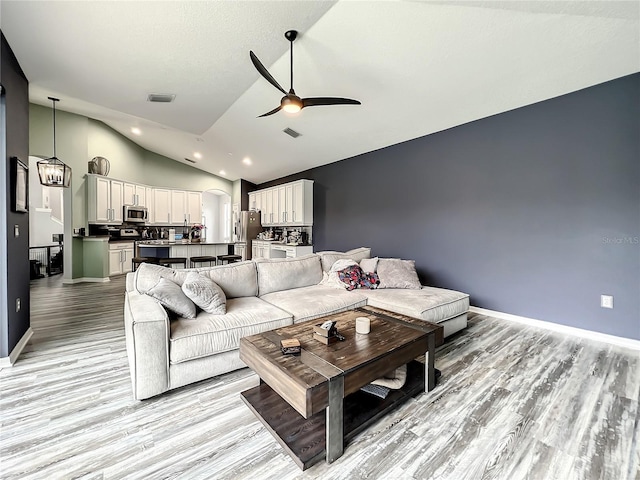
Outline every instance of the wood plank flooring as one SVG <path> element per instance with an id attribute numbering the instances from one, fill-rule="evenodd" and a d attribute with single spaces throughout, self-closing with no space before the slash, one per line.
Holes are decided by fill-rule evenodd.
<path id="1" fill-rule="evenodd" d="M 559 479 L 640 480 L 640 358 L 639 352 L 471 314 L 469 327 L 439 348 L 435 364 L 443 372 L 436 389 L 411 400 L 356 437 L 339 460 L 330 465 L 322 462 L 302 473 L 240 399 L 240 392 L 258 384 L 258 378 L 247 368 L 139 402 L 132 399 L 123 328 L 124 276 L 106 284 L 62 285 L 60 276 L 32 282 L 32 324 L 35 334 L 15 366 L 0 371 L 0 479 L 9 479 L 299 479 Z"/>

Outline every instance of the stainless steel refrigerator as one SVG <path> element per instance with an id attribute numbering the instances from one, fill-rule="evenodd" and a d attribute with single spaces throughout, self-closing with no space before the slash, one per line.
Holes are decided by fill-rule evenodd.
<path id="1" fill-rule="evenodd" d="M 254 211 L 240 211 L 234 229 L 234 233 L 236 238 L 235 247 L 236 254 L 243 255 L 243 259 L 249 260 L 252 256 L 252 242 L 263 229 L 261 223 L 261 219 L 260 212 Z"/>

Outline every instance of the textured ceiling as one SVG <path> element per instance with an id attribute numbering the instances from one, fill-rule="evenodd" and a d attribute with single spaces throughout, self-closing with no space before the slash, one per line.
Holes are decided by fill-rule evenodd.
<path id="1" fill-rule="evenodd" d="M 442 130 L 640 71 L 640 3 L 633 1 L 572 1 L 342 1 L 336 2 L 226 1 L 206 2 L 1 1 L 0 25 L 30 82 L 30 101 L 49 106 L 47 95 L 61 97 L 59 108 L 101 120 L 145 148 L 181 162 L 198 150 L 203 156 L 195 166 L 217 175 L 222 169 L 229 180 L 241 178 L 258 183 Z M 302 32 L 295 44 L 295 89 L 300 96 L 342 96 L 361 100 L 362 106 L 311 107 L 294 116 L 282 113 L 266 118 L 255 118 L 278 105 L 281 94 L 257 74 L 248 57 L 252 49 L 283 87 L 289 88 L 288 43 L 282 34 L 290 28 Z M 173 104 L 146 103 L 147 93 L 171 93 L 177 95 Z M 303 134 L 295 140 L 281 132 L 287 126 Z M 140 138 L 130 133 L 132 125 L 144 131 Z M 253 160 L 250 166 L 241 163 L 246 155 Z"/>

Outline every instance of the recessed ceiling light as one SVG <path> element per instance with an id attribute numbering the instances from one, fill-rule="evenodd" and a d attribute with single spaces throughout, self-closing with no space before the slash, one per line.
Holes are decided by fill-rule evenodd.
<path id="1" fill-rule="evenodd" d="M 141 133 L 142 133 L 140 129 L 136 127 L 132 127 L 131 130 L 132 133 L 136 135 L 141 135 Z"/>
<path id="2" fill-rule="evenodd" d="M 202 158 L 202 154 L 199 152 L 194 152 L 193 156 L 197 159 L 201 159 Z"/>
<path id="3" fill-rule="evenodd" d="M 224 170 L 220 170 L 219 173 L 219 174 L 224 176 L 225 174 L 226 176 L 226 172 Z"/>
<path id="4" fill-rule="evenodd" d="M 246 157 L 241 161 L 246 165 L 250 165 L 252 164 L 252 160 L 248 157 Z"/>

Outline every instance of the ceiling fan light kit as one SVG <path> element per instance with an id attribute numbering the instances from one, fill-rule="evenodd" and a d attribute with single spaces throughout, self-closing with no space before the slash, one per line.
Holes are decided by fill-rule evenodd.
<path id="1" fill-rule="evenodd" d="M 254 53 L 250 50 L 250 58 L 254 66 L 263 77 L 276 88 L 284 94 L 280 101 L 280 105 L 273 110 L 258 116 L 261 117 L 270 116 L 282 110 L 288 113 L 296 113 L 305 107 L 314 106 L 343 105 L 359 105 L 362 103 L 357 100 L 335 97 L 323 97 L 301 98 L 297 96 L 293 87 L 293 43 L 297 37 L 298 33 L 296 30 L 288 30 L 284 35 L 286 39 L 290 42 L 290 89 L 287 93 L 283 88 L 267 70 Z"/>

